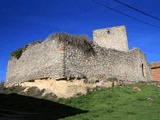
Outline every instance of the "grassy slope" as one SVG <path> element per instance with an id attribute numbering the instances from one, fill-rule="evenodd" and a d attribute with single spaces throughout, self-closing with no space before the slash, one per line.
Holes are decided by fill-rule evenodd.
<path id="1" fill-rule="evenodd" d="M 138 84 L 132 85 L 115 88 L 93 92 L 85 96 L 82 96 L 78 98 L 66 99 L 67 100 L 63 99 L 56 101 L 63 104 L 77 108 L 89 111 L 86 113 L 68 117 L 62 119 L 69 120 L 160 120 L 160 88 L 150 85 L 140 83 Z M 133 91 L 132 87 L 136 86 L 140 87 L 142 91 Z M 148 100 L 149 97 L 153 99 L 154 100 Z"/>

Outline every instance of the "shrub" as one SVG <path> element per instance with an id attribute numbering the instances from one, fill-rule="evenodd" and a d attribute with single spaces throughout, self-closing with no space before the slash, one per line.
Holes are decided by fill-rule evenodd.
<path id="1" fill-rule="evenodd" d="M 17 93 L 19 93 L 23 91 L 25 89 L 23 87 L 19 86 L 14 86 L 6 88 L 4 87 L 2 91 L 2 92 L 6 94 Z"/>
<path id="2" fill-rule="evenodd" d="M 18 59 L 20 58 L 22 54 L 27 48 L 27 47 L 31 45 L 31 46 L 39 43 L 42 43 L 42 40 L 37 40 L 39 41 L 35 41 L 26 45 L 25 46 L 18 49 L 12 52 L 11 52 L 10 56 L 15 58 Z"/>
<path id="3" fill-rule="evenodd" d="M 42 93 L 43 94 L 45 90 L 43 90 L 45 89 L 41 90 L 37 87 L 32 87 L 28 88 L 28 89 L 25 94 L 25 95 L 34 97 L 38 97 L 38 98 L 42 97 Z"/>
<path id="4" fill-rule="evenodd" d="M 29 45 L 25 45 L 25 46 L 16 50 L 12 52 L 11 51 L 11 55 L 10 53 L 11 57 L 13 57 L 17 59 L 19 59 L 24 51 L 25 51 L 28 46 Z"/>
<path id="5" fill-rule="evenodd" d="M 59 98 L 53 93 L 47 93 L 49 94 L 45 94 L 42 98 L 49 100 L 55 100 Z"/>

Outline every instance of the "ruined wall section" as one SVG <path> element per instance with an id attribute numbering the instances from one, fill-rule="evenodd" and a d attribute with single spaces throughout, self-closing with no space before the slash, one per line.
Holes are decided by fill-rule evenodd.
<path id="1" fill-rule="evenodd" d="M 146 60 L 144 53 L 140 50 L 135 48 L 136 49 L 129 50 L 131 51 L 124 53 L 126 52 L 118 52 L 120 51 L 114 52 L 110 52 L 110 59 L 109 64 L 110 62 L 109 70 L 110 72 L 109 76 L 115 77 L 120 79 L 121 80 L 125 80 L 129 82 L 132 81 L 149 81 L 153 78 L 151 78 L 150 68 Z"/>
<path id="2" fill-rule="evenodd" d="M 120 80 L 131 82 L 144 81 L 149 81 L 153 78 L 151 78 L 150 69 L 147 62 L 146 61 L 145 55 L 138 49 L 134 49 L 128 52 L 124 52 L 111 49 L 108 49 L 102 48 L 96 45 L 93 45 L 93 49 L 90 53 L 86 54 L 85 51 L 80 51 L 77 49 L 75 49 L 71 46 L 67 46 L 66 49 L 66 58 L 65 56 L 66 60 L 65 59 L 67 77 L 73 76 L 82 78 L 84 77 L 88 78 L 93 76 L 106 78 L 117 78 Z M 143 63 L 143 67 L 142 69 L 142 65 Z"/>
<path id="3" fill-rule="evenodd" d="M 116 78 L 120 80 L 127 81 L 147 81 L 152 80 L 150 68 L 145 57 L 144 53 L 140 50 L 136 48 L 126 52 L 124 51 L 120 51 L 113 49 L 109 49 L 101 47 L 95 43 L 83 36 L 72 36 L 64 34 L 55 34 L 46 39 L 45 41 L 40 44 L 37 44 L 33 46 L 29 46 L 26 51 L 24 51 L 22 55 L 18 60 L 13 58 L 8 62 L 7 77 L 5 84 L 7 87 L 13 84 L 35 79 L 49 77 L 56 79 L 75 77 L 80 78 L 89 78 L 94 76 L 98 77 L 102 77 L 106 79 L 109 78 Z"/>
<path id="4" fill-rule="evenodd" d="M 22 82 L 39 78 L 51 77 L 56 78 L 63 77 L 63 61 L 64 57 L 63 50 L 60 49 L 64 46 L 56 40 L 47 40 L 39 44 L 37 44 L 33 46 L 29 46 L 23 53 L 21 57 L 17 60 L 18 59 L 12 58 L 8 63 L 7 76 L 5 84 L 7 86 L 13 85 L 11 84 Z"/>
<path id="5" fill-rule="evenodd" d="M 128 51 L 128 44 L 126 30 L 125 26 L 118 26 L 114 27 L 106 28 L 102 29 L 98 29 L 93 31 L 93 39 L 98 45 L 102 47 L 114 49 L 122 51 Z"/>

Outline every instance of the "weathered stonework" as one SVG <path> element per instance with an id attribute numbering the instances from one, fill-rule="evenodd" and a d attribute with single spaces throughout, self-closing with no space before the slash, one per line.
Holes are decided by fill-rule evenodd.
<path id="1" fill-rule="evenodd" d="M 160 62 L 153 62 L 152 64 L 151 62 L 151 66 L 152 76 L 154 81 L 160 81 Z"/>
<path id="2" fill-rule="evenodd" d="M 23 52 L 22 56 L 17 60 L 16 58 L 11 58 L 8 63 L 7 75 L 6 84 L 7 85 L 19 82 L 21 82 L 34 79 L 37 78 L 43 78 L 53 76 L 56 78 L 63 77 L 63 62 L 62 60 L 64 56 L 63 55 L 63 51 L 61 51 L 58 49 L 56 48 L 60 48 L 62 44 L 55 40 L 51 41 L 50 41 L 47 40 L 40 44 L 37 44 L 28 48 L 27 49 L 27 50 Z"/>
<path id="3" fill-rule="evenodd" d="M 128 51 L 123 49 L 123 51 L 109 48 L 101 47 L 96 43 L 91 41 L 87 38 L 83 36 L 79 36 L 62 34 L 54 34 L 49 37 L 43 42 L 29 47 L 24 51 L 22 55 L 19 59 L 11 58 L 8 63 L 7 78 L 5 84 L 6 86 L 10 86 L 14 84 L 30 80 L 47 77 L 56 79 L 75 78 L 73 77 L 80 78 L 89 78 L 94 76 L 98 77 L 109 78 L 116 78 L 120 80 L 132 82 L 143 81 L 149 81 L 152 79 L 150 67 L 147 61 L 144 53 L 140 50 L 136 48 Z"/>
<path id="4" fill-rule="evenodd" d="M 93 39 L 98 45 L 102 47 L 114 49 L 124 51 L 128 51 L 128 43 L 127 39 L 126 30 L 125 26 L 115 26 L 117 27 L 113 27 L 102 29 L 94 30 L 93 33 Z"/>

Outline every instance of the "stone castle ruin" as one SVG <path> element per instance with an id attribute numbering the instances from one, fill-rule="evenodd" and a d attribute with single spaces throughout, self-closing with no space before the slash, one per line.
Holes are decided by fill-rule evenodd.
<path id="1" fill-rule="evenodd" d="M 93 32 L 93 41 L 89 40 L 87 37 L 78 35 L 56 34 L 49 36 L 46 40 L 41 43 L 37 41 L 37 44 L 31 45 L 33 44 L 27 46 L 18 59 L 13 57 L 12 56 L 8 63 L 7 75 L 5 85 L 10 86 L 14 84 L 32 80 L 39 78 L 53 78 L 59 80 L 63 79 L 78 78 L 82 79 L 85 78 L 87 79 L 94 76 L 96 77 L 111 78 L 116 78 L 119 80 L 135 82 L 140 81 L 148 81 L 152 80 L 150 67 L 147 61 L 144 53 L 140 50 L 136 48 L 129 50 L 128 49 L 126 30 L 124 26 L 117 26 L 117 27 L 95 30 Z"/>

